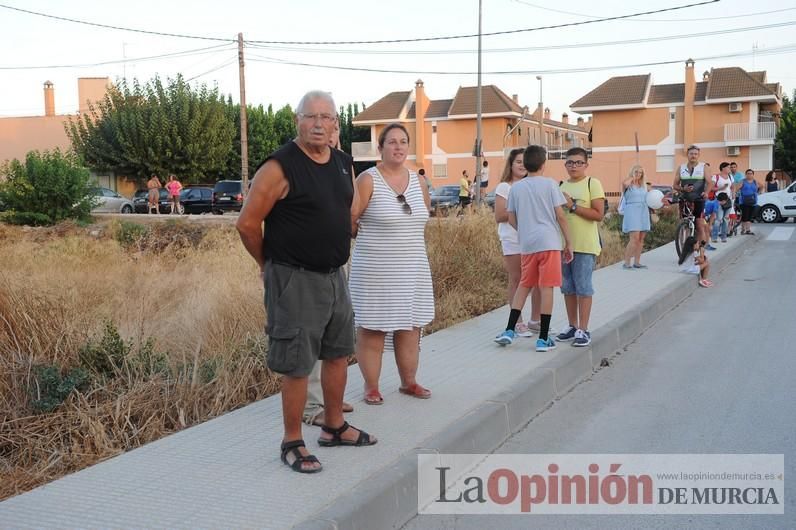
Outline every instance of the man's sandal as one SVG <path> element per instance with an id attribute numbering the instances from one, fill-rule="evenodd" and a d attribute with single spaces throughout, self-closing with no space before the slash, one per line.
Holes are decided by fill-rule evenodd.
<path id="1" fill-rule="evenodd" d="M 303 439 L 294 440 L 292 441 L 281 443 L 281 459 L 284 464 L 289 466 L 294 471 L 307 474 L 316 473 L 322 471 L 322 465 L 316 468 L 305 468 L 301 465 L 305 463 L 315 463 L 320 464 L 319 460 L 313 455 L 302 455 L 299 450 L 300 447 L 306 447 Z M 288 463 L 287 457 L 290 453 L 296 458 L 292 463 Z"/>
<path id="2" fill-rule="evenodd" d="M 356 441 L 346 440 L 341 437 L 341 434 L 353 427 L 348 424 L 348 422 L 344 422 L 343 425 L 338 428 L 333 428 L 326 426 L 322 426 L 322 431 L 332 435 L 332 439 L 318 438 L 318 444 L 323 447 L 350 446 L 366 446 L 373 445 L 378 442 L 371 437 L 368 433 L 359 429 L 359 435 Z"/>

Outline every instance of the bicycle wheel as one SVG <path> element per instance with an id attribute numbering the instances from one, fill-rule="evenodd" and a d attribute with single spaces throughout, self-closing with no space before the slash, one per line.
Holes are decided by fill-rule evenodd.
<path id="1" fill-rule="evenodd" d="M 682 254 L 685 242 L 688 237 L 693 235 L 694 231 L 693 224 L 687 220 L 682 220 L 678 226 L 676 234 L 675 243 L 678 260 L 683 258 Z"/>

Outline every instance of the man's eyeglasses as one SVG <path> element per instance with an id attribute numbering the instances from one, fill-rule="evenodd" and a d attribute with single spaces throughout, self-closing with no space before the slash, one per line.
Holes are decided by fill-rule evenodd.
<path id="1" fill-rule="evenodd" d="M 402 194 L 400 194 L 395 197 L 402 206 L 404 213 L 411 215 L 412 211 L 411 207 L 406 200 L 405 196 Z"/>
<path id="2" fill-rule="evenodd" d="M 578 167 L 585 166 L 587 162 L 580 160 L 568 160 L 563 164 L 567 167 Z"/>
<path id="3" fill-rule="evenodd" d="M 337 121 L 338 117 L 336 114 L 322 113 L 309 114 L 299 113 L 298 115 L 300 119 L 302 119 L 314 122 L 316 119 L 320 119 L 323 123 L 328 124 L 332 123 Z"/>

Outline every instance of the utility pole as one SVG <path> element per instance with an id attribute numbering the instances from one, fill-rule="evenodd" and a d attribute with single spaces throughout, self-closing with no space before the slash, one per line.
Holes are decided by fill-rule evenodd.
<path id="1" fill-rule="evenodd" d="M 536 78 L 539 82 L 540 91 L 538 108 L 539 122 L 539 140 L 538 145 L 546 147 L 546 143 L 544 137 L 544 116 L 543 95 L 542 91 L 543 87 L 542 82 L 542 76 L 537 74 Z"/>
<path id="2" fill-rule="evenodd" d="M 482 81 L 481 77 L 482 69 L 482 6 L 482 0 L 479 0 L 478 29 L 478 63 L 477 84 L 476 107 L 477 112 L 476 125 L 476 139 L 475 146 L 476 166 L 475 170 L 476 180 L 476 205 L 480 207 L 481 201 L 481 178 L 482 164 L 481 160 L 482 156 Z"/>
<path id="3" fill-rule="evenodd" d="M 248 162 L 247 113 L 245 93 L 244 56 L 243 38 L 242 33 L 238 33 L 239 80 L 240 88 L 240 116 L 241 128 L 240 132 L 241 140 L 241 169 L 242 193 L 245 199 L 248 193 Z"/>

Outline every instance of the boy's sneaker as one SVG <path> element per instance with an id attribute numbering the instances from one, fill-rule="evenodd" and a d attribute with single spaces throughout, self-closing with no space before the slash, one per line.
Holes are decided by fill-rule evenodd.
<path id="1" fill-rule="evenodd" d="M 506 330 L 493 339 L 496 343 L 503 346 L 510 345 L 513 343 L 515 336 L 515 332 L 511 330 Z"/>
<path id="2" fill-rule="evenodd" d="M 708 243 L 705 247 L 705 249 L 711 251 L 716 250 L 716 248 L 709 244 Z"/>
<path id="3" fill-rule="evenodd" d="M 548 338 L 547 340 L 537 339 L 536 344 L 536 352 L 546 352 L 556 348 L 556 345 L 552 338 Z"/>
<path id="4" fill-rule="evenodd" d="M 556 341 L 569 341 L 574 339 L 576 335 L 576 331 L 579 331 L 573 326 L 569 325 L 567 328 L 556 336 Z"/>
<path id="5" fill-rule="evenodd" d="M 533 336 L 533 332 L 529 328 L 529 326 L 524 323 L 517 323 L 515 327 L 515 335 L 519 337 L 529 338 Z"/>
<path id="6" fill-rule="evenodd" d="M 582 330 L 577 330 L 574 337 L 573 346 L 578 347 L 583 347 L 587 346 L 591 343 L 591 339 L 590 332 Z"/>

